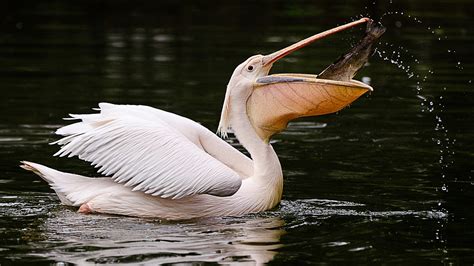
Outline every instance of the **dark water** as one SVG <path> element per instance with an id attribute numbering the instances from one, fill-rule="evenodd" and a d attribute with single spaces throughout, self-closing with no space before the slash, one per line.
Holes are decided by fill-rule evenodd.
<path id="1" fill-rule="evenodd" d="M 392 1 L 276 1 L 224 3 L 183 1 L 79 1 L 75 3 L 64 1 L 6 1 L 0 13 L 0 92 L 0 265 L 32 263 L 171 263 L 188 262 L 302 264 L 322 263 L 469 264 L 474 263 L 474 173 L 473 90 L 474 4 L 469 1 Z M 68 114 L 88 112 L 100 102 L 145 104 L 187 116 L 215 131 L 227 82 L 235 66 L 253 54 L 271 52 L 309 35 L 367 14 L 380 18 L 388 29 L 371 64 L 359 73 L 358 79 L 369 80 L 375 91 L 337 114 L 295 121 L 288 130 L 274 138 L 273 145 L 281 160 L 285 177 L 283 201 L 277 209 L 260 214 L 234 218 L 218 218 L 176 223 L 142 219 L 99 215 L 85 216 L 61 205 L 48 186 L 37 177 L 18 168 L 19 161 L 27 159 L 69 172 L 92 175 L 94 170 L 83 162 L 50 157 L 58 148 L 47 144 L 56 139 L 52 131 L 68 122 L 60 119 Z M 361 36 L 361 30 L 352 30 L 308 47 L 275 65 L 273 72 L 318 73 Z"/>

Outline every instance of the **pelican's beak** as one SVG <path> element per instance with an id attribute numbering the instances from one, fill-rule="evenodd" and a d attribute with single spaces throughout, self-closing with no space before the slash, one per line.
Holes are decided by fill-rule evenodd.
<path id="1" fill-rule="evenodd" d="M 268 143 L 271 136 L 285 129 L 289 121 L 300 117 L 321 115 L 336 112 L 347 106 L 365 93 L 373 90 L 370 86 L 358 81 L 353 80 L 349 81 L 339 81 L 323 79 L 318 79 L 316 75 L 300 74 L 278 74 L 258 78 L 254 84 L 254 89 L 247 102 L 247 113 L 254 128 L 261 139 Z M 312 36 L 271 54 L 263 57 L 263 66 L 271 66 L 274 62 L 295 51 L 317 40 L 346 29 L 370 21 L 367 17 L 362 19 L 334 28 Z"/>
<path id="2" fill-rule="evenodd" d="M 287 47 L 268 55 L 264 56 L 263 61 L 263 66 L 268 66 L 272 64 L 278 60 L 293 52 L 302 48 L 316 41 L 324 38 L 336 33 L 370 21 L 370 18 L 361 18 L 361 19 L 330 29 L 307 38 Z"/>

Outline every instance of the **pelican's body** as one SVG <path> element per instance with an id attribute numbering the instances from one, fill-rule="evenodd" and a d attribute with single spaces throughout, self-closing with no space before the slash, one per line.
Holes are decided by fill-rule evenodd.
<path id="1" fill-rule="evenodd" d="M 283 189 L 283 176 L 281 166 L 277 156 L 269 142 L 271 136 L 285 128 L 288 121 L 297 117 L 315 115 L 334 112 L 349 104 L 371 88 L 357 81 L 341 82 L 326 80 L 318 80 L 314 75 L 267 75 L 273 63 L 287 54 L 331 33 L 324 32 L 267 56 L 258 55 L 250 57 L 236 68 L 228 84 L 218 132 L 225 136 L 231 127 L 237 138 L 251 155 L 250 159 L 201 125 L 186 118 L 147 106 L 100 104 L 100 113 L 84 115 L 70 115 L 79 122 L 58 129 L 57 134 L 65 136 L 56 143 L 62 146 L 57 156 L 76 156 L 100 168 L 98 172 L 108 177 L 92 178 L 61 172 L 36 163 L 24 162 L 22 167 L 36 173 L 46 180 L 56 192 L 63 204 L 79 207 L 79 211 L 85 213 L 93 212 L 170 219 L 184 219 L 213 216 L 232 216 L 264 211 L 272 208 L 280 202 Z M 339 31 L 367 21 L 363 19 L 337 28 L 333 32 Z"/>
<path id="2" fill-rule="evenodd" d="M 148 123 L 159 123 L 178 134 L 185 138 L 194 145 L 226 163 L 237 172 L 242 179 L 239 189 L 232 196 L 217 196 L 205 194 L 192 195 L 178 199 L 165 198 L 149 195 L 140 191 L 132 191 L 131 187 L 115 182 L 110 177 L 98 178 L 92 178 L 60 172 L 35 163 L 24 162 L 25 165 L 40 174 L 57 192 L 63 204 L 81 207 L 81 212 L 94 212 L 146 217 L 157 217 L 167 219 L 186 219 L 207 216 L 231 216 L 254 212 L 258 212 L 272 208 L 280 202 L 283 186 L 283 177 L 280 163 L 271 145 L 255 139 L 261 145 L 254 151 L 262 154 L 260 161 L 252 161 L 229 144 L 201 125 L 189 119 L 165 111 L 145 106 L 117 105 L 103 103 L 99 105 L 103 113 L 111 114 L 100 117 L 101 121 L 110 119 L 113 115 L 122 117 L 126 113 L 131 114 L 134 119 L 144 120 L 149 119 Z M 75 124 L 70 128 L 64 127 L 57 132 L 69 135 L 79 132 L 86 124 Z M 146 143 L 147 139 L 141 140 Z"/>

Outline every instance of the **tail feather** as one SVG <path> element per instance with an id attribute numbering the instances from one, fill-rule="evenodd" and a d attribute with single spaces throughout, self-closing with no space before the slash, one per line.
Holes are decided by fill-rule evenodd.
<path id="1" fill-rule="evenodd" d="M 41 170 L 44 166 L 30 162 L 25 161 L 21 161 L 21 163 L 20 167 L 28 171 L 30 171 L 36 174 L 46 181 L 52 188 L 55 183 L 55 179 L 54 175 L 47 174 L 45 173 L 50 171 L 43 171 L 46 169 Z M 65 194 L 57 190 L 55 190 L 55 191 L 59 198 L 62 204 L 70 206 L 74 206 L 74 203 L 68 199 L 67 198 Z M 46 168 L 49 170 L 53 170 L 54 169 Z"/>
<path id="2" fill-rule="evenodd" d="M 42 165 L 27 161 L 21 161 L 21 163 L 20 167 L 28 171 L 30 171 L 38 175 L 39 176 L 51 185 L 54 184 L 57 179 L 59 174 L 61 174 L 62 173 L 58 171 L 47 167 Z"/>
<path id="3" fill-rule="evenodd" d="M 20 167 L 26 170 L 31 171 L 39 176 L 47 182 L 56 193 L 63 204 L 70 206 L 79 206 L 89 201 L 93 198 L 109 190 L 116 185 L 110 178 L 91 178 L 75 174 L 61 172 L 43 165 L 26 161 L 22 161 Z"/>

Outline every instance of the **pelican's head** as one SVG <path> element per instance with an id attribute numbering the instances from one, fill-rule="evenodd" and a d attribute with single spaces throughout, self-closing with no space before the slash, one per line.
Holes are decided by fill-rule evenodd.
<path id="1" fill-rule="evenodd" d="M 267 76 L 271 68 L 271 64 L 265 64 L 264 59 L 265 61 L 266 56 L 260 55 L 254 55 L 249 58 L 237 66 L 232 75 L 227 86 L 224 103 L 218 128 L 218 133 L 226 138 L 229 129 L 232 123 L 231 121 L 233 116 L 237 113 L 246 112 L 245 107 L 245 103 L 252 93 L 254 84 L 258 78 Z"/>
<path id="2" fill-rule="evenodd" d="M 347 82 L 321 79 L 317 79 L 316 75 L 298 74 L 287 74 L 267 75 L 274 63 L 287 55 L 315 41 L 335 33 L 369 21 L 368 17 L 319 33 L 273 53 L 268 55 L 256 55 L 252 56 L 236 67 L 228 83 L 218 131 L 221 135 L 226 136 L 228 130 L 232 125 L 232 120 L 246 114 L 256 132 L 263 141 L 268 142 L 272 135 L 286 128 L 288 122 L 293 119 L 305 116 L 312 116 L 336 112 L 349 104 L 366 92 L 372 90 L 370 86 L 354 80 Z"/>
<path id="3" fill-rule="evenodd" d="M 272 64 L 266 64 L 267 56 L 259 55 L 252 56 L 236 67 L 230 79 L 227 87 L 227 91 L 230 91 L 233 95 L 246 94 L 250 93 L 255 82 L 259 77 L 267 76 L 271 68 Z"/>

